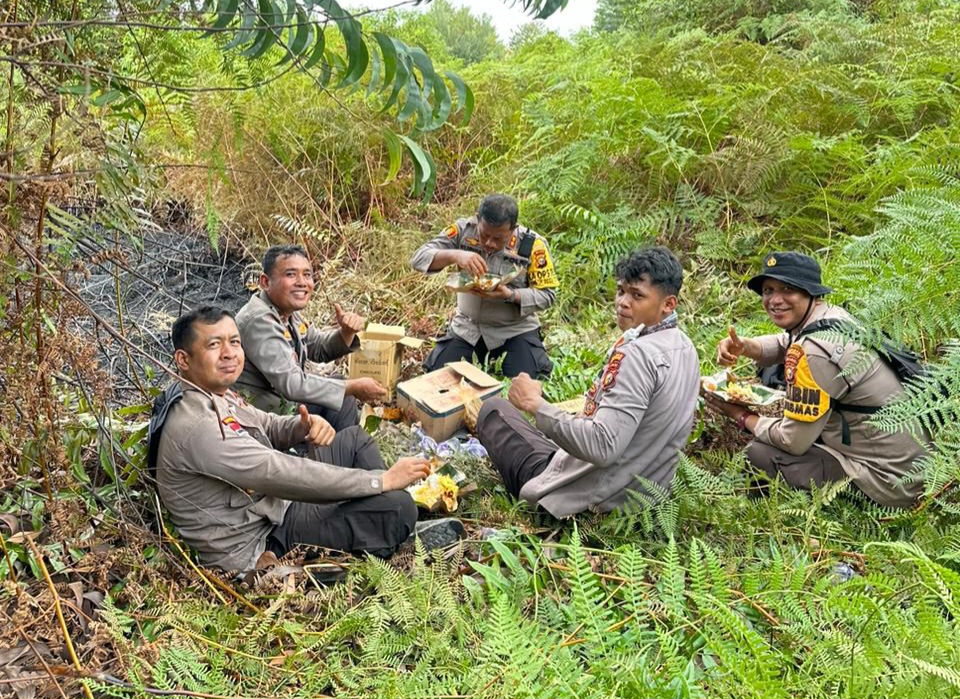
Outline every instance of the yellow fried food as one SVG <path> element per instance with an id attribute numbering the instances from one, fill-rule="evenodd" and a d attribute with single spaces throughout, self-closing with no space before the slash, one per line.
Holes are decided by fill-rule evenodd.
<path id="1" fill-rule="evenodd" d="M 459 493 L 459 489 L 455 481 L 450 476 L 433 474 L 426 479 L 419 485 L 413 487 L 410 491 L 411 495 L 416 503 L 424 507 L 432 509 L 438 502 L 443 501 L 445 512 L 454 512 L 458 506 L 457 497 Z"/>
<path id="2" fill-rule="evenodd" d="M 753 403 L 758 402 L 760 398 L 749 385 L 734 383 L 728 385 L 725 390 L 729 398 L 732 400 L 745 403 Z"/>

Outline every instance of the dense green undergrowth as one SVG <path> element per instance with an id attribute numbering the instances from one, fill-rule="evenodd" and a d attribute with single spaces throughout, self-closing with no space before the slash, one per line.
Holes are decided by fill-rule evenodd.
<path id="1" fill-rule="evenodd" d="M 498 47 L 479 26 L 469 53 L 451 49 L 440 26 L 450 15 L 392 13 L 366 22 L 429 51 L 438 68 L 455 68 L 469 81 L 477 104 L 472 118 L 419 136 L 438 168 L 431 202 L 407 198 L 412 168 L 395 173 L 372 91 L 326 92 L 303 72 L 275 75 L 276 54 L 243 59 L 200 35 L 138 26 L 71 35 L 78 65 L 95 48 L 123 75 L 144 78 L 132 107 L 46 90 L 74 68 L 58 64 L 37 81 L 15 64 L 1 86 L 8 171 L 3 228 L 0 450 L 4 488 L 0 501 L 0 608 L 8 622 L 0 640 L 11 648 L 29 638 L 59 677 L 90 672 L 97 696 L 146 696 L 149 690 L 183 690 L 220 696 L 555 697 L 960 697 L 958 480 L 960 225 L 960 10 L 956 2 L 616 2 L 601 2 L 601 25 L 621 30 L 586 32 L 571 41 L 532 27 Z M 252 586 L 205 577 L 166 532 L 142 468 L 143 408 L 115 406 L 111 383 L 75 322 L 89 313 L 63 282 L 129 255 L 117 241 L 138 241 L 156 203 L 184 205 L 194 234 L 254 258 L 270 242 L 296 240 L 315 253 L 322 285 L 376 321 L 404 323 L 425 335 L 440 330 L 451 299 L 406 267 L 411 250 L 493 189 L 517 194 L 524 223 L 548 236 L 562 282 L 558 303 L 543 319 L 556 370 L 545 390 L 553 401 L 571 398 L 588 387 L 615 332 L 610 305 L 612 265 L 626 249 L 655 240 L 673 247 L 685 262 L 682 321 L 710 371 L 715 343 L 732 322 L 746 335 L 772 331 L 743 282 L 767 250 L 798 247 L 819 255 L 835 295 L 877 334 L 884 330 L 925 353 L 936 373 L 876 418 L 889 428 L 931 427 L 937 438 L 923 467 L 927 493 L 913 512 L 883 511 L 842 484 L 810 495 L 774 486 L 768 498 L 751 498 L 737 442 L 715 422 L 703 417 L 669 499 L 652 508 L 564 523 L 546 521 L 509 499 L 482 462 L 464 464 L 482 487 L 461 503 L 473 538 L 449 560 L 409 554 L 392 564 L 355 560 L 345 585 L 315 588 L 306 570 L 284 569 Z M 58 206 L 71 194 L 101 202 L 92 215 L 72 215 Z M 164 377 L 153 365 L 138 377 L 146 401 Z M 74 172 L 69 187 L 54 172 Z M 92 240 L 106 252 L 87 255 Z"/>

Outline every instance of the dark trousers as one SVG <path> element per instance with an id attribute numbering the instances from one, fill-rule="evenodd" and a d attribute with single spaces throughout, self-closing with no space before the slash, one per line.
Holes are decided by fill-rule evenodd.
<path id="1" fill-rule="evenodd" d="M 493 464 L 500 474 L 507 489 L 514 497 L 518 497 L 523 485 L 544 471 L 559 447 L 527 422 L 521 412 L 505 399 L 496 397 L 486 400 L 480 410 L 477 421 L 477 437 L 486 449 Z"/>
<path id="2" fill-rule="evenodd" d="M 299 545 L 338 550 L 356 554 L 367 553 L 382 558 L 388 558 L 409 537 L 417 520 L 417 508 L 409 494 L 403 490 L 386 492 L 379 495 L 332 503 L 320 504 L 294 501 L 289 507 L 282 523 L 274 528 L 267 540 L 267 548 L 280 557 Z M 331 446 L 311 448 L 310 458 L 330 464 L 367 470 L 383 470 L 385 466 L 377 445 L 366 432 L 356 425 L 337 433 Z"/>
<path id="3" fill-rule="evenodd" d="M 356 398 L 352 396 L 344 396 L 342 404 L 339 410 L 316 404 L 307 404 L 308 412 L 321 417 L 327 421 L 338 432 L 359 424 L 359 416 L 357 402 Z"/>
<path id="4" fill-rule="evenodd" d="M 535 330 L 512 337 L 495 350 L 488 350 L 482 337 L 475 346 L 456 335 L 449 333 L 438 341 L 436 346 L 424 362 L 424 368 L 429 372 L 443 367 L 447 363 L 461 360 L 472 361 L 475 354 L 480 364 L 503 357 L 502 372 L 505 377 L 514 377 L 523 372 L 535 378 L 549 376 L 553 366 L 545 350 L 539 330 Z"/>
<path id="5" fill-rule="evenodd" d="M 809 490 L 811 483 L 819 487 L 827 483 L 841 480 L 847 476 L 840 463 L 832 454 L 814 445 L 803 455 L 793 455 L 767 444 L 754 441 L 747 446 L 746 456 L 749 463 L 754 469 L 765 472 L 772 480 L 779 475 L 793 488 Z"/>

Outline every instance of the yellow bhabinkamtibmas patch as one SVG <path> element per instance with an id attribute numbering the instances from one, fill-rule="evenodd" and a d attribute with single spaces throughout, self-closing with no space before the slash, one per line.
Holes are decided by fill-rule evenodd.
<path id="1" fill-rule="evenodd" d="M 795 343 L 787 350 L 784 366 L 787 385 L 784 406 L 784 417 L 803 422 L 816 422 L 830 409 L 830 395 L 818 385 L 810 369 L 808 359 L 800 344 Z"/>

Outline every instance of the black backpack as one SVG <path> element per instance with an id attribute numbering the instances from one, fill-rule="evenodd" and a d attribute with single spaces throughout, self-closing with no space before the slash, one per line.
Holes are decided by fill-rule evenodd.
<path id="1" fill-rule="evenodd" d="M 148 440 L 147 461 L 149 475 L 152 482 L 156 484 L 156 474 L 160 437 L 170 408 L 184 397 L 182 385 L 178 380 L 169 386 L 155 398 L 149 423 L 147 436 Z"/>
<path id="2" fill-rule="evenodd" d="M 893 370 L 902 384 L 915 382 L 927 374 L 927 369 L 915 352 L 895 343 L 890 338 L 884 338 L 878 347 L 873 348 L 881 359 Z M 884 406 L 866 406 L 843 403 L 831 398 L 831 407 L 840 412 L 842 424 L 842 444 L 850 445 L 849 425 L 841 412 L 848 412 L 871 415 L 877 413 Z M 841 331 L 855 327 L 850 322 L 838 319 L 821 319 L 803 328 L 793 340 L 797 341 L 806 336 L 830 330 Z M 764 385 L 782 390 L 786 387 L 783 363 L 759 369 L 758 375 Z"/>

